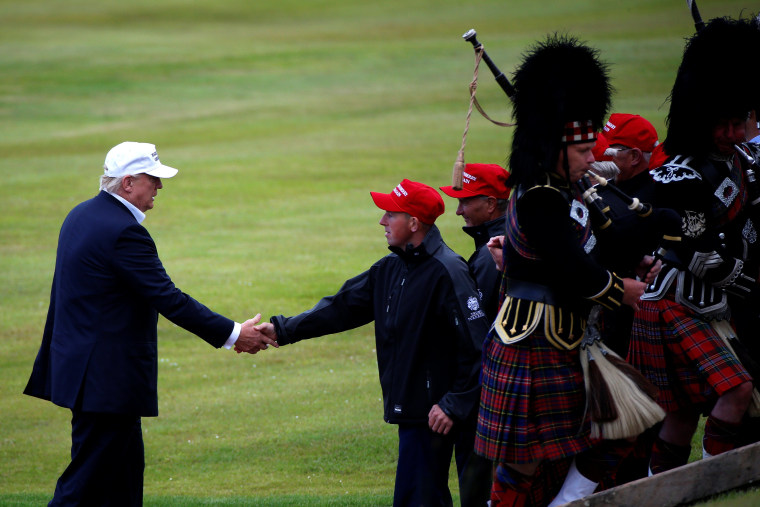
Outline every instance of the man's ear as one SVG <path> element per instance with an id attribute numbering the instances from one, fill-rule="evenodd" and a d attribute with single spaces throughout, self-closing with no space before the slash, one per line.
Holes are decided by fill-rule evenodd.
<path id="1" fill-rule="evenodd" d="M 417 217 L 411 216 L 410 215 L 409 226 L 411 232 L 416 232 L 419 230 L 420 226 L 420 222 Z"/>
<path id="2" fill-rule="evenodd" d="M 633 165 L 636 165 L 642 161 L 643 155 L 642 150 L 638 148 L 633 148 L 631 149 L 632 153 L 632 157 L 631 161 Z"/>
<path id="3" fill-rule="evenodd" d="M 487 199 L 487 209 L 488 213 L 494 213 L 497 208 L 498 204 L 498 200 L 496 198 L 492 196 L 488 196 Z"/>

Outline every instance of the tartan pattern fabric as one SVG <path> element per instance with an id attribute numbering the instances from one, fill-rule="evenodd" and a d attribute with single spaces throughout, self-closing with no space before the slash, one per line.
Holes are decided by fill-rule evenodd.
<path id="1" fill-rule="evenodd" d="M 515 192 L 513 192 L 508 202 L 508 207 L 506 215 L 506 238 L 518 254 L 522 257 L 535 260 L 539 258 L 538 254 L 530 246 L 527 240 L 521 230 L 517 220 L 517 216 L 516 207 L 518 199 Z M 506 248 L 504 248 L 504 266 L 506 266 Z"/>
<path id="2" fill-rule="evenodd" d="M 585 121 L 575 121 L 567 122 L 564 126 L 561 142 L 566 143 L 577 143 L 594 141 L 598 136 L 591 120 L 587 120 Z"/>
<path id="3" fill-rule="evenodd" d="M 668 412 L 694 404 L 704 405 L 731 389 L 752 379 L 744 367 L 729 351 L 711 325 L 672 299 L 672 291 L 658 301 L 640 301 L 640 309 L 635 315 L 628 357 L 628 361 L 648 378 L 660 391 L 659 403 Z"/>
<path id="4" fill-rule="evenodd" d="M 569 351 L 556 349 L 546 339 L 541 328 L 522 341 L 507 346 L 491 331 L 484 347 L 481 397 L 475 446 L 476 452 L 493 461 L 511 463 L 528 463 L 543 459 L 552 460 L 575 455 L 589 448 L 592 444 L 588 420 L 584 421 L 585 399 L 584 380 L 577 349 Z"/>

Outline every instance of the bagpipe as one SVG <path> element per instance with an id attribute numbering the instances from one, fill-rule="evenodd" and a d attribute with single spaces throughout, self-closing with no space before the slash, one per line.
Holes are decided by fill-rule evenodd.
<path id="1" fill-rule="evenodd" d="M 680 217 L 673 210 L 653 208 L 650 204 L 640 202 L 638 198 L 629 196 L 608 180 L 591 172 L 598 185 L 609 190 L 610 196 L 621 202 L 637 216 L 637 220 L 629 221 L 624 225 L 597 191 L 587 174 L 578 182 L 577 186 L 592 215 L 592 224 L 599 235 L 619 253 L 613 263 L 619 266 L 631 261 L 637 262 L 646 255 L 652 255 L 657 260 L 662 259 L 669 250 L 680 242 L 681 226 Z M 477 86 L 477 70 L 480 60 L 484 61 L 499 85 L 511 101 L 514 97 L 515 89 L 506 76 L 490 58 L 483 45 L 477 38 L 477 32 L 471 28 L 462 36 L 464 40 L 472 44 L 476 57 L 476 67 L 475 78 L 470 86 L 471 94 L 471 101 L 486 118 L 493 122 L 477 103 L 474 92 Z M 458 181 L 461 188 L 461 172 L 457 173 L 457 163 L 451 179 Z M 459 153 L 458 160 L 464 166 L 463 158 L 464 144 Z M 512 124 L 496 123 L 501 126 L 512 126 Z M 604 260 L 613 262 L 613 258 Z"/>
<path id="2" fill-rule="evenodd" d="M 476 95 L 480 61 L 485 61 L 495 78 L 497 82 L 510 99 L 513 97 L 515 89 L 504 74 L 497 67 L 485 51 L 483 45 L 478 42 L 476 36 L 478 35 L 474 29 L 471 29 L 462 36 L 465 40 L 473 44 L 475 51 L 475 63 L 473 75 L 473 79 L 469 85 L 470 97 L 470 103 L 466 118 L 466 123 L 462 139 L 462 143 L 453 167 L 452 176 L 452 185 L 455 190 L 461 190 L 463 182 L 463 173 L 465 165 L 464 158 L 464 153 L 467 134 L 469 130 L 470 120 L 473 107 L 475 107 L 481 114 L 485 118 L 497 126 L 505 127 L 514 126 L 514 124 L 496 121 L 490 118 L 477 101 Z"/>
<path id="3" fill-rule="evenodd" d="M 590 417 L 592 436 L 596 438 L 615 439 L 634 437 L 663 419 L 666 414 L 656 402 L 657 390 L 642 374 L 604 345 L 600 331 L 600 306 L 594 306 L 589 316 L 581 345 L 580 355 L 586 389 L 587 412 Z M 623 226 L 586 174 L 577 185 L 592 216 L 591 220 L 597 234 L 604 237 L 605 243 L 615 245 L 614 251 L 626 261 L 636 255 L 634 267 L 646 255 L 653 255 L 653 264 L 665 255 L 669 248 L 680 240 L 681 225 L 680 216 L 672 210 L 660 210 L 627 195 L 613 184 L 600 176 L 594 174 L 597 185 L 610 189 L 610 195 L 622 202 L 633 217 L 634 231 L 630 225 Z M 515 89 L 503 72 L 498 68 L 477 39 L 477 32 L 472 28 L 463 35 L 464 40 L 472 44 L 476 55 L 474 77 L 470 87 L 470 104 L 462 146 L 455 162 L 452 177 L 454 187 L 461 188 L 465 141 L 473 105 L 487 119 L 502 126 L 514 126 L 509 124 L 495 122 L 486 115 L 475 98 L 479 63 L 484 60 L 496 81 L 510 100 L 514 100 Z"/>
<path id="4" fill-rule="evenodd" d="M 619 272 L 630 271 L 630 267 L 649 255 L 653 257 L 650 268 L 659 260 L 663 260 L 668 252 L 680 243 L 682 231 L 681 216 L 672 209 L 655 207 L 627 194 L 607 179 L 590 170 L 577 184 L 588 207 L 594 227 L 601 240 L 601 262 Z M 599 195 L 598 188 L 609 191 L 604 198 Z M 611 203 L 616 203 L 617 212 L 612 209 Z M 622 207 L 627 213 L 620 213 Z M 597 184 L 592 184 L 591 177 Z"/>

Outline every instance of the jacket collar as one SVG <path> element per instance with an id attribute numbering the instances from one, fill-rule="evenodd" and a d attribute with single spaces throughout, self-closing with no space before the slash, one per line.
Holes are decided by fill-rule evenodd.
<path id="1" fill-rule="evenodd" d="M 137 222 L 140 223 L 145 219 L 145 214 L 119 196 L 105 191 L 102 189 L 97 197 L 109 200 L 119 208 L 134 217 Z"/>
<path id="2" fill-rule="evenodd" d="M 416 262 L 421 261 L 433 255 L 436 251 L 442 247 L 443 241 L 439 229 L 434 224 L 426 235 L 422 242 L 417 247 L 413 247 L 409 243 L 405 249 L 389 246 L 389 250 L 396 254 L 407 262 Z"/>
<path id="3" fill-rule="evenodd" d="M 462 230 L 469 235 L 474 238 L 476 249 L 487 243 L 490 238 L 494 236 L 505 234 L 505 225 L 506 215 L 503 215 L 491 221 L 485 222 L 477 226 L 466 226 L 462 227 Z"/>

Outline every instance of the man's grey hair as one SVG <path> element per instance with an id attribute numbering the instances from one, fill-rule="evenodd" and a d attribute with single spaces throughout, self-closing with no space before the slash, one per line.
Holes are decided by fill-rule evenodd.
<path id="1" fill-rule="evenodd" d="M 111 193 L 117 193 L 119 186 L 120 188 L 122 177 L 111 177 L 104 174 L 100 178 L 100 190 L 102 190 Z"/>
<path id="2" fill-rule="evenodd" d="M 121 185 L 123 178 L 127 176 L 131 176 L 134 178 L 139 178 L 142 174 L 132 175 L 127 175 L 120 177 L 113 177 L 103 174 L 100 178 L 100 189 L 110 193 L 117 193 Z"/>

